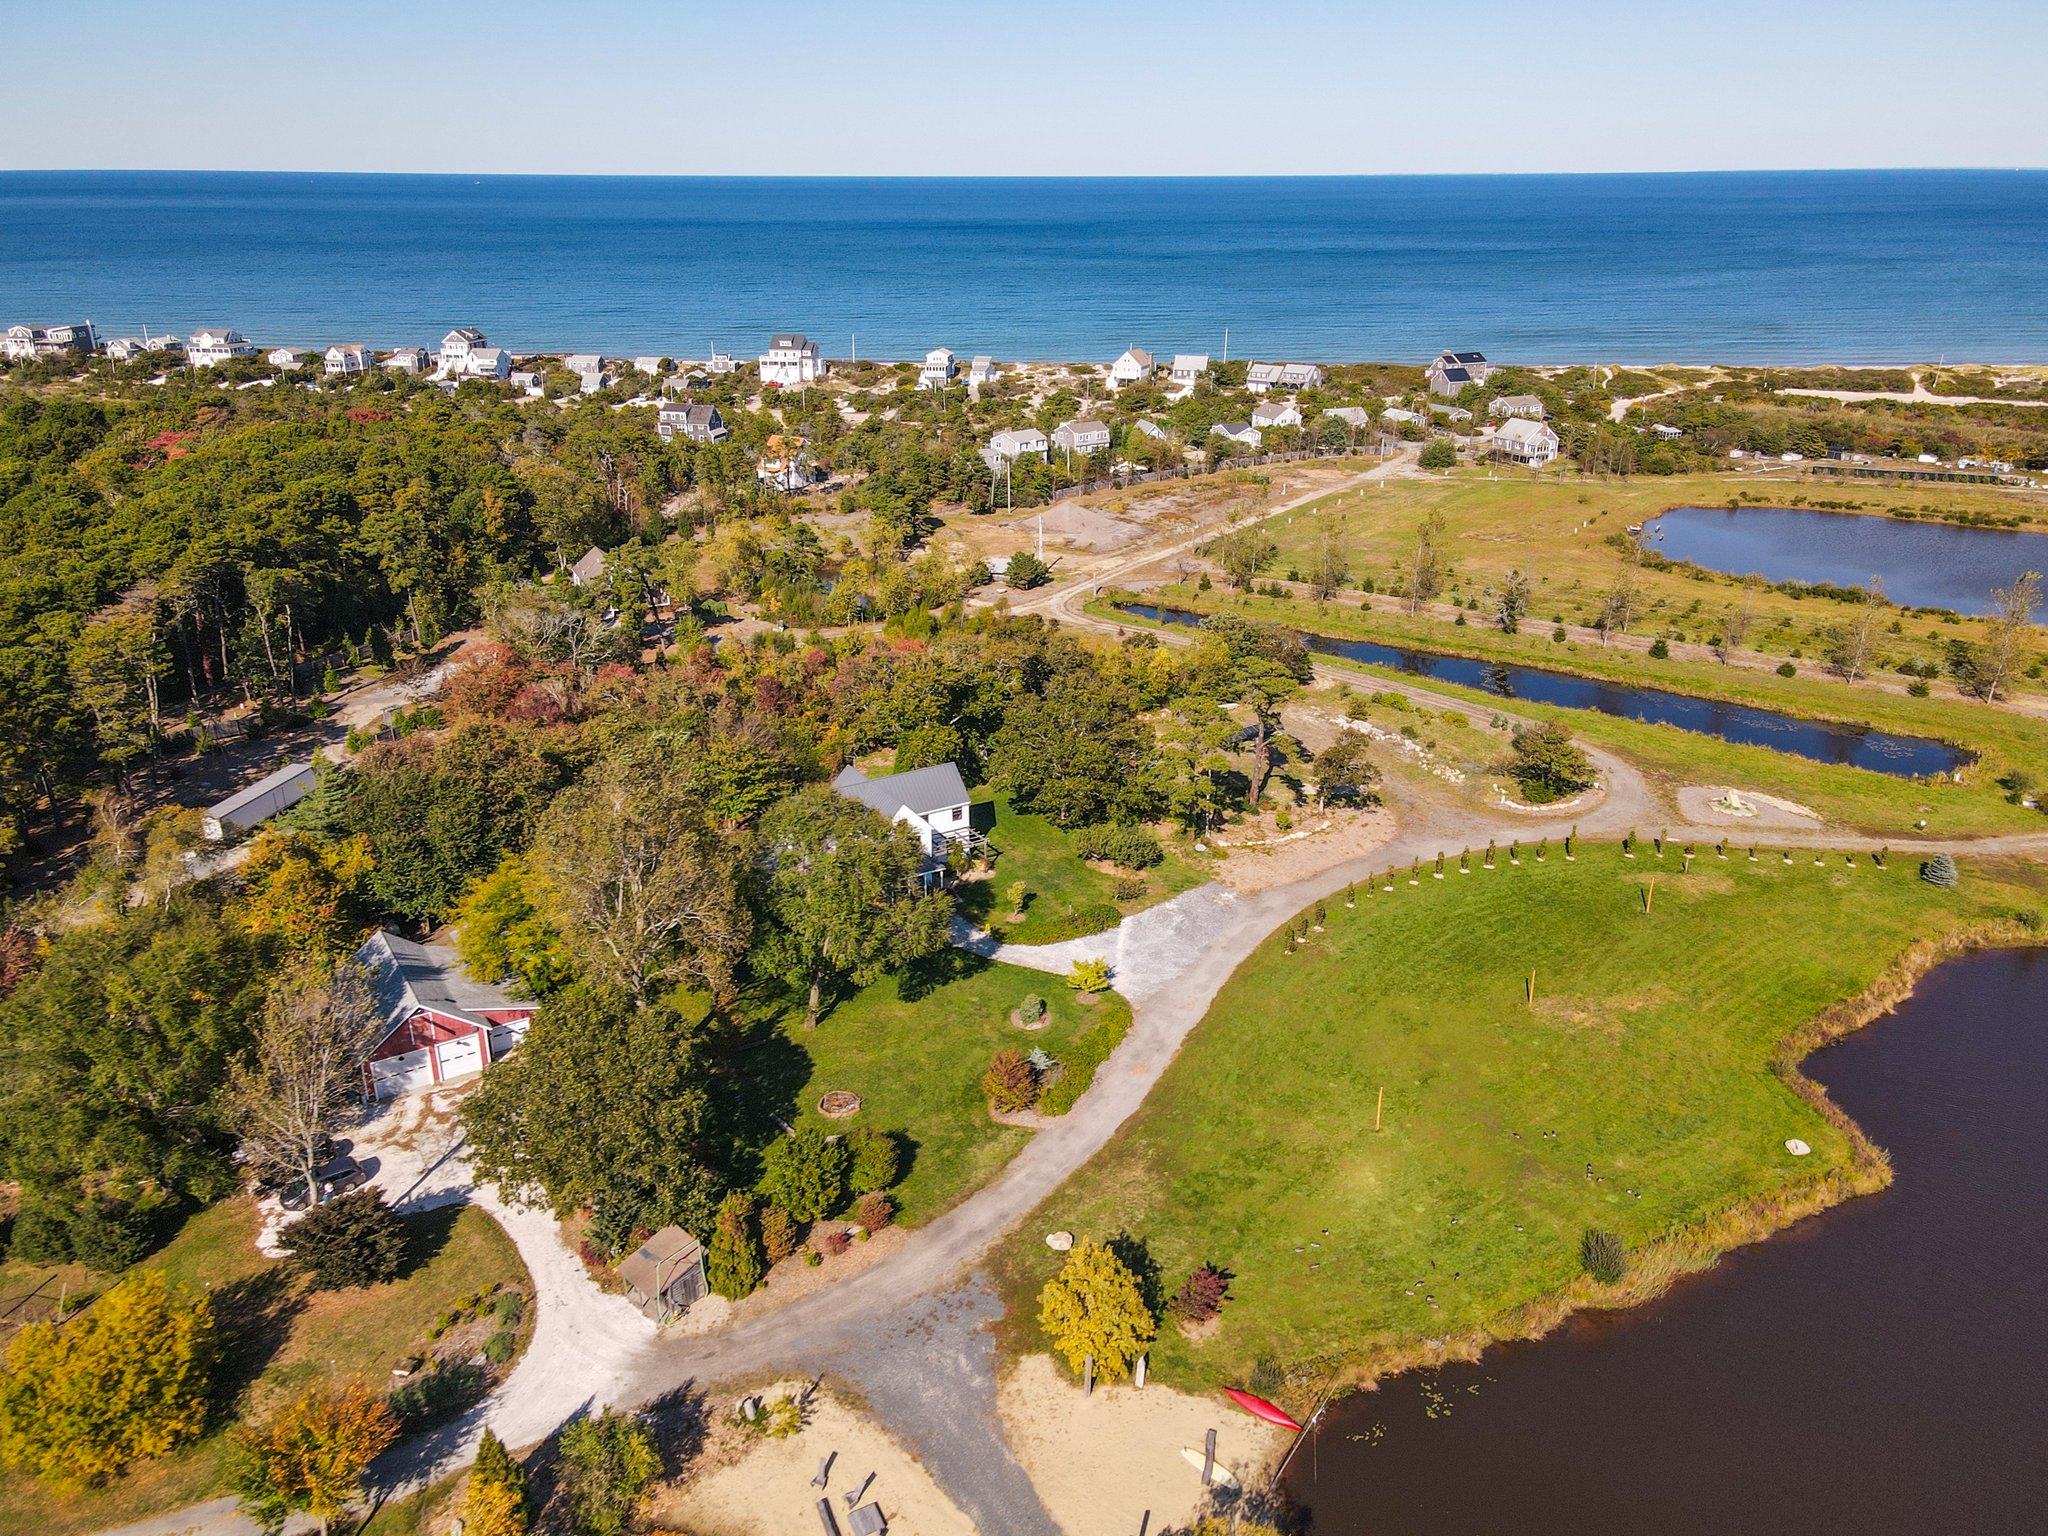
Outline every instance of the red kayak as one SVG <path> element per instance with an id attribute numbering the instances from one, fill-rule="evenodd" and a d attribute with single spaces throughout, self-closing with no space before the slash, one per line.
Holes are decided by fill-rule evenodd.
<path id="1" fill-rule="evenodd" d="M 1257 1418 L 1297 1432 L 1303 1427 L 1277 1406 L 1258 1396 L 1233 1388 L 1223 1388 L 1224 1394 L 1240 1407 Z"/>

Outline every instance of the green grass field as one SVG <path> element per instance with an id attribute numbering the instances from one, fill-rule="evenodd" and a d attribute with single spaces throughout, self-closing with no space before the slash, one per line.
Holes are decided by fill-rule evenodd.
<path id="1" fill-rule="evenodd" d="M 1582 1230 L 1606 1226 L 1638 1246 L 1747 1200 L 1828 1180 L 1846 1167 L 1850 1138 L 1770 1070 L 1775 1045 L 1832 1005 L 1871 986 L 1908 945 L 2017 904 L 2039 911 L 2040 885 L 2015 890 L 1968 866 L 1960 890 L 1944 893 L 1919 880 L 1910 863 L 1717 860 L 1711 849 L 1684 875 L 1677 856 L 1629 860 L 1610 844 L 1474 874 L 1329 904 L 1328 929 L 1293 956 L 1271 939 L 1233 977 L 1138 1114 L 1090 1164 L 1030 1217 L 998 1257 L 1016 1348 L 1040 1348 L 1034 1296 L 1058 1263 L 1041 1238 L 1057 1228 L 1140 1243 L 1166 1297 L 1198 1262 L 1235 1274 L 1220 1333 L 1197 1345 L 1164 1326 L 1152 1363 L 1175 1386 L 1242 1381 L 1257 1363 L 1384 1359 L 1421 1340 L 1490 1328 L 1573 1281 Z M 1801 1160 L 1784 1148 L 1796 1136 L 1815 1149 Z M 1373 1130 L 1380 1090 L 1386 1091 L 1384 1129 Z M 1538 1001 L 1524 1001 L 1532 968 Z"/>
<path id="2" fill-rule="evenodd" d="M 1852 504 L 1862 511 L 1968 512 L 2048 518 L 2048 496 L 1936 485 L 1901 487 L 1718 475 L 1637 478 L 1627 481 L 1580 479 L 1559 465 L 1544 472 L 1466 470 L 1426 480 L 1392 481 L 1328 498 L 1262 524 L 1280 549 L 1268 575 L 1311 570 L 1325 529 L 1333 529 L 1350 560 L 1354 582 L 1370 575 L 1384 592 L 1400 579 L 1420 523 L 1431 511 L 1443 514 L 1450 574 L 1443 600 L 1485 595 L 1515 568 L 1535 581 L 1531 622 L 1591 623 L 1620 568 L 1620 555 L 1607 538 L 1677 505 L 1725 506 L 1738 494 L 1764 505 Z M 1756 619 L 1747 646 L 1778 654 L 1821 655 L 1819 631 L 1843 618 L 1841 604 L 1747 586 L 1737 576 L 1645 568 L 1638 580 L 1645 610 L 1632 628 L 1642 634 L 1706 642 L 1720 629 L 1720 616 L 1749 601 Z M 1981 639 L 1985 624 L 1973 618 L 1953 624 L 1902 616 L 1902 633 L 1883 637 L 1885 653 L 1937 661 L 1950 638 Z"/>
<path id="3" fill-rule="evenodd" d="M 1810 672 L 1788 680 L 1769 672 L 1712 663 L 1653 659 L 1641 652 L 1549 641 L 1547 625 L 1511 637 L 1477 623 L 1462 627 L 1347 605 L 1167 588 L 1145 598 L 1206 612 L 1225 608 L 1303 630 L 1537 666 L 1953 742 L 1978 756 L 1960 783 L 1942 779 L 1916 781 L 1808 759 L 1657 724 L 1519 700 L 1508 703 L 1475 689 L 1428 679 L 1426 687 L 1484 710 L 1507 707 L 1522 715 L 1558 720 L 1585 740 L 1613 748 L 1666 785 L 1725 784 L 1776 794 L 1809 806 L 1828 819 L 1875 836 L 1906 836 L 1924 818 L 1930 835 L 1968 836 L 2048 830 L 2041 813 L 2010 802 L 1996 781 L 2015 767 L 2039 776 L 2048 756 L 2048 720 L 1951 696 L 1924 698 L 1852 687 Z M 1356 670 L 1364 688 L 1374 676 L 1417 679 L 1341 658 L 1321 658 L 1334 666 Z M 1104 605 L 1091 609 L 1130 625 L 1139 622 Z"/>
<path id="4" fill-rule="evenodd" d="M 358 1377 L 380 1391 L 391 1386 L 391 1369 L 426 1339 L 437 1318 L 467 1294 L 496 1283 L 532 1286 L 510 1238 L 481 1210 L 457 1206 L 408 1218 L 414 1256 L 408 1272 L 389 1284 L 340 1292 L 313 1292 L 292 1270 L 256 1251 L 257 1211 L 252 1200 L 236 1199 L 197 1212 L 146 1266 L 162 1268 L 173 1282 L 212 1294 L 223 1357 L 217 1376 L 222 1400 L 213 1431 L 188 1448 L 146 1464 L 99 1490 L 58 1494 L 11 1473 L 0 1475 L 0 1536 L 70 1536 L 143 1519 L 217 1496 L 228 1445 L 227 1432 L 238 1415 L 259 1416 L 291 1392 L 319 1379 Z M 28 1266 L 9 1263 L 0 1274 L 9 1295 L 38 1277 Z"/>
<path id="5" fill-rule="evenodd" d="M 826 1015 L 816 1030 L 804 1030 L 800 1006 L 773 1016 L 754 1072 L 772 1089 L 790 1092 L 797 1112 L 834 1130 L 866 1127 L 897 1132 L 909 1145 L 910 1156 L 903 1182 L 893 1192 L 905 1223 L 927 1222 L 993 1178 L 1029 1139 L 1030 1131 L 992 1121 L 978 1084 L 997 1049 L 1041 1047 L 1057 1059 L 1081 1033 L 1128 1016 L 1128 1003 L 1112 993 L 1085 1009 L 1058 977 L 949 952 L 901 977 L 889 977 L 847 998 Z M 860 1095 L 863 1108 L 850 1120 L 824 1121 L 815 1108 L 822 1094 L 842 1088 Z M 1029 1032 L 1011 1025 L 1008 1015 L 1027 993 L 1037 993 L 1049 1003 L 1049 1024 Z"/>
<path id="6" fill-rule="evenodd" d="M 962 910 L 971 920 L 990 929 L 1006 942 L 1032 945 L 1062 934 L 1061 925 L 1080 909 L 1113 907 L 1126 916 L 1204 883 L 1210 877 L 1202 867 L 1177 851 L 1167 838 L 1164 862 L 1143 873 L 1146 889 L 1140 897 L 1116 902 L 1114 876 L 1082 860 L 1074 851 L 1071 834 L 1044 817 L 1013 811 L 1006 797 L 990 797 L 976 804 L 976 821 L 998 853 L 991 879 L 959 886 Z M 1019 880 L 1029 888 L 1024 921 L 1012 924 L 1004 920 L 1008 887 Z"/>

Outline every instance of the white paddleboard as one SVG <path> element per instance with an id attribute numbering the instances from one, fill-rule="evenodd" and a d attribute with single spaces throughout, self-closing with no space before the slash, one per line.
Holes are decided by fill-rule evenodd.
<path id="1" fill-rule="evenodd" d="M 1211 1466 L 1211 1480 L 1213 1485 L 1228 1488 L 1237 1488 L 1239 1484 L 1237 1478 L 1218 1460 Z M 1182 1447 L 1181 1455 L 1199 1472 L 1204 1464 L 1204 1452 L 1190 1447 Z"/>

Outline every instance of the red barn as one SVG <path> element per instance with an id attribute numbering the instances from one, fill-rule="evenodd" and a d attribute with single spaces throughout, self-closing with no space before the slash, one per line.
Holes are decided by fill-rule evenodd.
<path id="1" fill-rule="evenodd" d="M 379 929 L 358 950 L 354 960 L 366 970 L 385 1022 L 385 1032 L 365 1063 L 365 1088 L 373 1098 L 383 1099 L 484 1071 L 521 1041 L 537 1009 L 535 1003 L 512 999 L 502 989 L 471 980 L 451 947 L 417 944 Z"/>

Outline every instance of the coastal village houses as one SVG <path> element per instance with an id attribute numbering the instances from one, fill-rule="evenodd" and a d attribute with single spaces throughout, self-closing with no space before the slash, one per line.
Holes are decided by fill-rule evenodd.
<path id="1" fill-rule="evenodd" d="M 943 347 L 932 348 L 926 355 L 918 375 L 916 387 L 919 391 L 929 391 L 942 390 L 951 382 L 956 371 L 955 356 L 950 349 Z"/>
<path id="2" fill-rule="evenodd" d="M 282 369 L 292 369 L 298 366 L 302 355 L 297 350 L 287 347 L 279 346 L 265 354 L 265 361 L 274 367 Z"/>
<path id="3" fill-rule="evenodd" d="M 324 373 L 329 376 L 352 376 L 367 373 L 372 365 L 372 354 L 364 343 L 335 344 L 327 348 L 323 356 Z"/>
<path id="4" fill-rule="evenodd" d="M 813 470 L 806 452 L 806 439 L 795 435 L 776 433 L 770 435 L 756 466 L 757 480 L 764 486 L 786 492 L 795 492 L 807 488 L 813 481 Z"/>
<path id="5" fill-rule="evenodd" d="M 1051 435 L 1051 443 L 1068 453 L 1085 455 L 1108 448 L 1111 443 L 1111 432 L 1107 425 L 1097 420 L 1077 418 L 1060 424 Z"/>
<path id="6" fill-rule="evenodd" d="M 1532 394 L 1498 396 L 1490 403 L 1489 414 L 1494 419 L 1518 417 L 1540 420 L 1547 415 L 1542 398 Z"/>
<path id="7" fill-rule="evenodd" d="M 382 366 L 392 370 L 417 375 L 425 374 L 432 366 L 432 356 L 422 347 L 402 347 L 394 351 L 382 361 Z"/>
<path id="8" fill-rule="evenodd" d="M 1454 351 L 1446 350 L 1430 363 L 1426 369 L 1430 391 L 1438 396 L 1455 397 L 1469 384 L 1484 384 L 1494 369 L 1482 353 L 1475 351 Z"/>
<path id="9" fill-rule="evenodd" d="M 1560 440 L 1556 432 L 1546 423 L 1516 416 L 1501 424 L 1491 438 L 1492 451 L 1497 457 L 1532 467 L 1542 467 L 1556 458 L 1560 450 Z"/>
<path id="10" fill-rule="evenodd" d="M 1301 427 L 1304 419 L 1301 409 L 1291 400 L 1279 401 L 1263 401 L 1253 408 L 1250 425 L 1261 429 Z"/>
<path id="11" fill-rule="evenodd" d="M 1211 436 L 1221 436 L 1240 445 L 1256 449 L 1263 443 L 1263 433 L 1246 422 L 1225 422 L 1215 424 L 1211 429 Z"/>
<path id="12" fill-rule="evenodd" d="M 511 372 L 511 356 L 502 349 L 489 347 L 482 332 L 472 327 L 461 327 L 451 331 L 442 339 L 436 376 L 446 381 L 474 378 L 506 380 Z"/>
<path id="13" fill-rule="evenodd" d="M 1208 372 L 1211 358 L 1205 354 L 1178 354 L 1173 358 L 1169 371 L 1169 383 L 1176 394 L 1183 397 L 1192 393 L 1200 379 Z"/>
<path id="14" fill-rule="evenodd" d="M 534 1002 L 515 1000 L 498 987 L 477 982 L 468 975 L 451 947 L 415 943 L 379 929 L 358 950 L 353 959 L 367 974 L 384 1029 L 364 1066 L 365 1085 L 372 1097 L 381 1100 L 480 1073 L 511 1052 L 524 1037 L 538 1009 Z"/>
<path id="15" fill-rule="evenodd" d="M 29 360 L 71 354 L 87 356 L 98 351 L 98 338 L 93 322 L 83 322 L 45 326 L 18 324 L 10 326 L 0 344 L 0 349 L 8 360 Z"/>
<path id="16" fill-rule="evenodd" d="M 129 362 L 143 355 L 150 350 L 164 348 L 170 339 L 165 338 L 150 340 L 130 336 L 116 339 L 106 344 L 106 355 L 115 362 Z M 182 344 L 176 344 L 178 350 L 182 350 Z"/>
<path id="17" fill-rule="evenodd" d="M 975 388 L 995 382 L 998 371 L 996 363 L 990 355 L 983 354 L 974 356 L 969 365 L 966 374 L 966 384 Z"/>
<path id="18" fill-rule="evenodd" d="M 800 333 L 778 333 L 772 337 L 770 349 L 759 358 L 760 379 L 764 386 L 788 387 L 805 385 L 826 376 L 828 369 L 818 350 L 816 343 Z"/>
<path id="19" fill-rule="evenodd" d="M 1154 375 L 1156 365 L 1153 354 L 1141 348 L 1129 347 L 1109 366 L 1109 381 L 1112 389 L 1120 389 L 1126 385 L 1149 379 Z"/>
<path id="20" fill-rule="evenodd" d="M 995 433 L 988 444 L 990 452 L 1004 461 L 1012 460 L 1024 454 L 1037 454 L 1043 456 L 1048 450 L 1048 439 L 1044 433 L 1034 428 L 1026 427 L 1001 430 Z"/>
<path id="21" fill-rule="evenodd" d="M 672 441 L 677 435 L 695 443 L 711 443 L 721 441 L 729 434 L 719 410 L 714 405 L 677 400 L 663 402 L 658 409 L 657 430 L 663 441 Z"/>
<path id="22" fill-rule="evenodd" d="M 1293 390 L 1320 388 L 1323 382 L 1323 372 L 1319 365 L 1300 363 L 1251 363 L 1247 370 L 1246 387 L 1252 394 L 1263 394 L 1276 389 Z"/>
<path id="23" fill-rule="evenodd" d="M 188 339 L 186 350 L 188 364 L 194 368 L 217 366 L 237 357 L 254 357 L 259 349 L 238 331 L 228 327 L 208 327 L 194 332 Z"/>
<path id="24" fill-rule="evenodd" d="M 568 575 L 572 585 L 580 588 L 589 586 L 601 579 L 609 563 L 605 551 L 594 545 L 568 567 Z"/>

